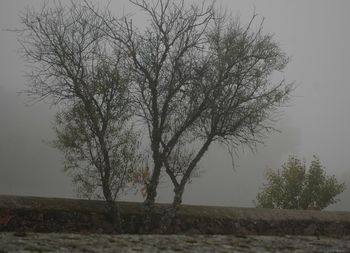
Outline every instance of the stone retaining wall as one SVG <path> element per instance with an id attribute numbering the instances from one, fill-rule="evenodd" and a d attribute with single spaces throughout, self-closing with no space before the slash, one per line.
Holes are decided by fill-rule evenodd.
<path id="1" fill-rule="evenodd" d="M 339 236 L 350 235 L 350 212 L 341 212 L 288 210 L 245 208 L 196 206 L 183 205 L 180 210 L 174 228 L 174 233 L 181 234 L 224 234 L 247 235 L 315 235 Z M 7 196 L 0 196 L 0 231 L 60 232 L 97 233 L 113 233 L 113 228 L 105 211 L 106 207 L 104 201 L 96 201 L 72 199 Z M 127 202 L 120 202 L 123 224 L 123 228 L 126 233 L 140 233 L 143 203 Z M 156 211 L 155 221 L 160 221 L 162 212 L 167 208 L 167 204 L 158 204 Z M 158 224 L 156 222 L 153 233 L 157 233 Z"/>

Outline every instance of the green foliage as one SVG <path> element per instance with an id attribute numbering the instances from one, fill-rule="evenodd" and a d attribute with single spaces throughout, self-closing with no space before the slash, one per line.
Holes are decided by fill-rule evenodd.
<path id="1" fill-rule="evenodd" d="M 307 172 L 305 163 L 296 157 L 290 157 L 286 163 L 281 167 L 283 168 L 276 171 L 270 170 L 266 171 L 266 178 L 267 182 L 264 186 L 262 192 L 258 193 L 256 198 L 257 202 L 257 207 L 291 209 L 323 209 L 332 204 L 337 202 L 336 196 L 345 190 L 345 183 L 338 183 L 338 182 L 334 175 L 328 176 L 324 170 L 324 167 L 317 156 L 315 156 Z"/>
<path id="2" fill-rule="evenodd" d="M 91 82 L 86 81 L 86 86 L 84 87 L 89 95 L 79 96 L 56 115 L 56 124 L 55 128 L 57 137 L 53 144 L 65 154 L 65 169 L 72 177 L 80 196 L 90 198 L 104 198 L 110 201 L 117 199 L 119 193 L 125 189 L 132 180 L 132 176 L 136 168 L 139 156 L 137 154 L 139 143 L 138 138 L 140 137 L 135 133 L 133 125 L 130 120 L 131 114 L 128 108 L 127 93 L 127 81 L 121 77 L 117 68 L 100 61 L 95 68 L 95 72 L 90 73 Z"/>
<path id="3" fill-rule="evenodd" d="M 138 159 L 137 153 L 138 145 L 138 136 L 133 130 L 133 125 L 125 118 L 113 119 L 113 115 L 109 115 L 109 119 L 106 124 L 106 128 L 103 133 L 100 133 L 94 124 L 91 115 L 95 115 L 95 113 L 87 113 L 87 111 L 81 103 L 77 103 L 57 114 L 55 127 L 57 138 L 53 143 L 55 147 L 63 152 L 65 159 L 64 170 L 72 177 L 78 193 L 80 197 L 97 199 L 103 199 L 107 189 L 110 193 L 113 200 L 117 198 L 117 195 L 123 191 L 131 181 L 137 165 Z M 97 121 L 102 119 L 96 116 Z"/>

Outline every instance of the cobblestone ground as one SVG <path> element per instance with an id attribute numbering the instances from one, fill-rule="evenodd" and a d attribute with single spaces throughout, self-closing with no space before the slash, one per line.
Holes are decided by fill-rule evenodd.
<path id="1" fill-rule="evenodd" d="M 243 237 L 212 235 L 196 235 L 192 236 L 188 235 L 110 235 L 90 234 L 86 235 L 76 234 L 59 234 L 53 233 L 49 234 L 29 233 L 0 233 L 0 253 L 9 252 L 37 252 L 41 253 L 48 252 L 146 252 L 196 252 L 200 253 L 225 252 L 313 252 L 346 253 L 350 252 L 350 237 L 341 239 L 292 236 L 277 237 L 269 236 L 253 236 Z"/>

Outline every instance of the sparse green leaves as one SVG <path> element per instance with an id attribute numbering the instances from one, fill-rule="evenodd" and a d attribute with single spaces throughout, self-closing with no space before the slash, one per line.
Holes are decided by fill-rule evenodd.
<path id="1" fill-rule="evenodd" d="M 57 136 L 54 145 L 62 151 L 65 157 L 65 170 L 71 175 L 81 194 L 85 197 L 106 199 L 109 203 L 113 202 L 131 180 L 131 174 L 139 160 L 137 149 L 139 144 L 138 136 L 135 132 L 131 120 L 133 116 L 130 104 L 129 83 L 129 78 L 122 63 L 123 56 L 120 50 L 113 49 L 102 30 L 104 23 L 96 15 L 83 1 L 71 2 L 67 4 L 60 1 L 44 4 L 40 10 L 27 10 L 22 17 L 23 28 L 19 32 L 23 55 L 32 65 L 28 94 L 39 100 L 48 99 L 54 104 L 60 104 L 60 111 L 56 117 L 55 128 Z"/>

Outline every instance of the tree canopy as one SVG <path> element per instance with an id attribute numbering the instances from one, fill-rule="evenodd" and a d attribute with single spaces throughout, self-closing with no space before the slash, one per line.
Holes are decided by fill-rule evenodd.
<path id="1" fill-rule="evenodd" d="M 261 192 L 257 194 L 257 206 L 267 208 L 298 209 L 323 209 L 337 202 L 336 196 L 345 190 L 345 184 L 338 182 L 334 175 L 330 176 L 326 174 L 325 169 L 317 156 L 314 156 L 314 160 L 312 161 L 308 170 L 306 169 L 306 165 L 301 160 L 292 155 L 282 167 L 282 169 L 275 170 L 268 170 L 266 173 L 266 181 Z"/>
<path id="2" fill-rule="evenodd" d="M 22 17 L 23 29 L 19 30 L 23 56 L 33 65 L 27 94 L 39 100 L 48 99 L 61 110 L 57 113 L 55 129 L 57 137 L 53 144 L 65 154 L 65 170 L 71 175 L 80 195 L 91 198 L 104 198 L 110 207 L 111 213 L 119 224 L 119 211 L 115 201 L 129 183 L 138 161 L 138 137 L 133 128 L 132 117 L 128 88 L 129 80 L 121 65 L 120 52 L 114 51 L 114 55 L 110 56 L 110 47 L 101 29 L 101 23 L 97 17 L 81 5 L 72 2 L 69 6 L 58 1 L 52 6 L 44 4 L 40 10 L 28 10 Z"/>
<path id="3" fill-rule="evenodd" d="M 166 173 L 174 187 L 172 218 L 181 203 L 186 184 L 190 181 L 210 145 L 216 142 L 223 144 L 230 150 L 238 149 L 245 145 L 253 146 L 274 129 L 272 125 L 275 113 L 290 97 L 292 85 L 274 75 L 283 71 L 289 60 L 272 35 L 263 31 L 263 25 L 255 13 L 246 25 L 215 8 L 214 4 L 188 4 L 183 0 L 130 0 L 146 17 L 143 27 L 136 26 L 131 15 L 117 17 L 107 8 L 100 8 L 89 1 L 76 1 L 65 4 L 59 1 L 52 6 L 46 4 L 40 11 L 27 11 L 22 20 L 24 27 L 20 32 L 24 57 L 33 64 L 33 73 L 28 93 L 40 99 L 51 98 L 54 104 L 67 105 L 57 123 L 60 128 L 57 132 L 60 143 L 59 147 L 69 154 L 66 158 L 71 162 L 73 153 L 78 158 L 82 157 L 100 173 L 100 180 L 111 183 L 111 179 L 104 180 L 111 168 L 124 168 L 118 161 L 131 161 L 114 158 L 116 154 L 132 158 L 129 152 L 116 152 L 114 146 L 124 142 L 122 127 L 128 127 L 130 122 L 139 122 L 146 130 L 146 141 L 149 145 L 146 151 L 150 153 L 149 176 L 146 181 L 146 192 L 145 209 L 147 214 L 151 214 L 155 203 L 160 176 Z M 130 138 L 129 147 L 134 147 L 135 138 Z M 88 146 L 87 152 L 82 156 L 81 148 Z"/>

